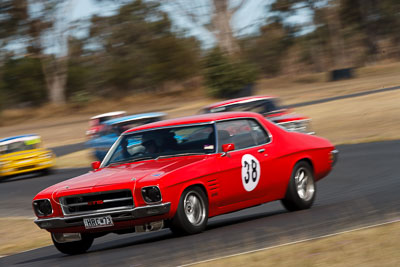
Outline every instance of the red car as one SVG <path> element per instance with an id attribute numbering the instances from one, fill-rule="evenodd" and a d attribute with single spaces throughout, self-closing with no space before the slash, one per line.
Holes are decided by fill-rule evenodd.
<path id="1" fill-rule="evenodd" d="M 134 128 L 123 133 L 110 150 L 102 162 L 94 162 L 92 166 L 94 171 L 49 187 L 38 194 L 33 201 L 33 208 L 38 218 L 34 221 L 38 226 L 50 232 L 55 246 L 60 251 L 67 254 L 84 253 L 91 245 L 94 238 L 110 233 L 122 233 L 152 231 L 168 226 L 174 233 L 187 234 L 199 233 L 206 228 L 208 218 L 280 199 L 284 206 L 291 211 L 310 208 L 315 198 L 316 190 L 315 183 L 327 175 L 336 161 L 337 152 L 330 142 L 320 137 L 287 131 L 268 121 L 260 114 L 248 112 L 230 112 L 226 113 L 207 114 L 152 123 Z"/>
<path id="2" fill-rule="evenodd" d="M 233 111 L 247 111 L 259 113 L 263 115 L 268 119 L 289 131 L 295 131 L 310 134 L 314 134 L 311 128 L 311 118 L 296 114 L 285 108 L 280 107 L 278 98 L 273 96 L 252 96 L 240 98 L 232 99 L 212 104 L 202 109 L 201 113 L 211 113 Z"/>

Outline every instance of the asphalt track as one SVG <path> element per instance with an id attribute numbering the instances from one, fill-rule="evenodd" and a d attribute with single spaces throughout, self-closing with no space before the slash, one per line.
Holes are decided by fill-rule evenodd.
<path id="1" fill-rule="evenodd" d="M 6 257 L 0 259 L 0 266 L 153 266 L 174 266 L 284 243 L 318 236 L 400 218 L 400 173 L 399 169 L 400 157 L 400 141 L 383 142 L 338 146 L 341 158 L 330 175 L 318 183 L 317 199 L 312 209 L 291 213 L 285 211 L 278 201 L 211 219 L 205 232 L 194 236 L 176 237 L 168 230 L 144 234 L 110 235 L 97 239 L 87 254 L 73 256 L 66 256 L 60 253 L 52 246 L 42 248 Z M 4 216 L 13 210 L 20 210 L 20 214 L 33 215 L 30 209 L 30 200 L 37 191 L 51 184 L 86 171 L 87 169 L 64 170 L 45 177 L 29 177 L 7 180 L 0 183 L 0 214 Z M 332 249 L 336 249 L 333 243 Z"/>

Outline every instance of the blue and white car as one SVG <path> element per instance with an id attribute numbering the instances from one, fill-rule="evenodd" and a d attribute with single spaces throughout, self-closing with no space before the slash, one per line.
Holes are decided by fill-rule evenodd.
<path id="1" fill-rule="evenodd" d="M 108 151 L 120 135 L 120 134 L 129 129 L 137 126 L 162 120 L 165 118 L 166 114 L 161 112 L 156 112 L 152 113 L 146 113 L 126 116 L 113 119 L 103 122 L 104 126 L 93 138 L 86 142 L 86 146 L 92 149 L 94 157 L 100 161 L 102 161 Z"/>

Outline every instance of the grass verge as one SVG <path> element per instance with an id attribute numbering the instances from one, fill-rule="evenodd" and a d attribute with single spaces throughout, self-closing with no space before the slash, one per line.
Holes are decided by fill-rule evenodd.
<path id="1" fill-rule="evenodd" d="M 300 267 L 311 266 L 328 267 L 339 266 L 399 266 L 400 260 L 400 222 L 350 232 L 315 240 L 302 242 L 290 245 L 273 248 L 251 253 L 239 255 L 194 265 L 198 267 L 207 266 L 227 266 L 231 267 L 240 266 L 296 266 Z"/>
<path id="2" fill-rule="evenodd" d="M 96 160 L 91 154 L 91 150 L 87 149 L 85 150 L 84 150 L 65 155 L 66 156 L 57 157 L 56 160 L 56 168 L 75 168 L 86 167 L 90 167 L 92 162 Z"/>
<path id="3" fill-rule="evenodd" d="M 47 106 L 36 109 L 5 110 L 2 114 L 2 124 L 0 138 L 19 134 L 36 133 L 41 135 L 45 144 L 49 147 L 75 143 L 85 141 L 85 132 L 88 127 L 88 118 L 94 115 L 115 110 L 125 110 L 131 114 L 154 111 L 164 111 L 171 118 L 196 114 L 201 108 L 219 100 L 206 97 L 204 89 L 199 82 L 192 88 L 182 88 L 177 91 L 167 90 L 163 92 L 156 92 L 131 96 L 126 96 L 120 99 L 94 99 L 85 106 L 79 108 L 67 106 L 63 107 L 56 107 Z M 262 79 L 257 84 L 255 94 L 277 95 L 283 100 L 283 104 L 291 104 L 359 92 L 400 85 L 400 62 L 386 65 L 368 67 L 357 69 L 357 76 L 353 79 L 334 82 L 328 82 L 326 73 L 316 74 L 283 76 L 270 79 Z M 357 99 L 352 99 L 354 112 L 359 116 Z M 381 114 L 389 127 L 397 125 L 397 121 L 386 121 L 385 114 Z M 327 111 L 336 114 L 342 110 L 339 105 Z M 298 110 L 312 118 L 313 114 L 304 109 Z M 361 139 L 370 138 L 369 136 L 360 136 L 354 139 Z M 378 104 L 382 106 L 386 104 L 376 101 L 372 106 Z M 352 117 L 346 117 L 346 121 L 351 121 Z M 350 137 L 343 142 L 353 141 Z M 360 131 L 361 135 L 365 134 L 365 131 Z M 373 113 L 367 111 L 367 115 Z"/>
<path id="4" fill-rule="evenodd" d="M 3 256 L 12 254 L 20 252 L 31 249 L 42 247 L 51 244 L 51 240 L 50 236 L 48 232 L 38 228 L 33 222 L 33 219 L 29 218 L 21 217 L 4 217 L 0 219 L 0 255 Z"/>

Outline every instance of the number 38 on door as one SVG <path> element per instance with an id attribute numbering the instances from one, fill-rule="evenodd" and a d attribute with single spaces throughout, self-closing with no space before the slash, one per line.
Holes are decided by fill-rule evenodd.
<path id="1" fill-rule="evenodd" d="M 259 181 L 260 177 L 260 164 L 258 160 L 253 156 L 249 154 L 245 154 L 242 158 L 242 182 L 245 189 L 245 190 L 249 192 L 255 189 Z"/>

